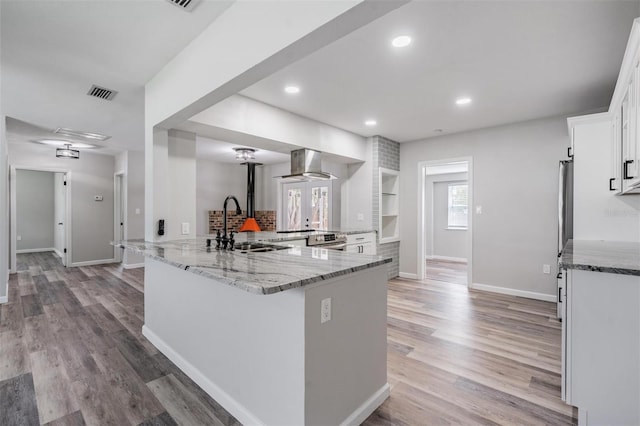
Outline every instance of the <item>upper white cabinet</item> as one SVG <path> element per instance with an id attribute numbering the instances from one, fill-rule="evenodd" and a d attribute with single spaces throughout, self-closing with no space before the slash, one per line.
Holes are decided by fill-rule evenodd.
<path id="1" fill-rule="evenodd" d="M 640 193 L 640 55 L 640 19 L 635 19 L 633 25 L 608 113 L 611 117 L 612 123 L 611 173 L 609 185 L 611 191 L 617 194 Z"/>
<path id="2" fill-rule="evenodd" d="M 381 244 L 390 242 L 399 241 L 399 172 L 394 170 L 384 168 L 380 168 L 379 171 L 379 228 L 378 233 Z"/>

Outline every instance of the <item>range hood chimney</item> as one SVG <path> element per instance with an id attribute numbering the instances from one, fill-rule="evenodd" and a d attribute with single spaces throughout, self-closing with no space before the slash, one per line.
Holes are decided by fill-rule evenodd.
<path id="1" fill-rule="evenodd" d="M 246 163 L 242 163 L 247 165 L 247 216 L 245 221 L 238 231 L 243 232 L 260 232 L 261 228 L 260 227 L 255 219 L 255 169 L 256 165 L 262 165 L 259 163 L 248 162 Z"/>
<path id="2" fill-rule="evenodd" d="M 283 180 L 292 181 L 307 181 L 326 180 L 337 179 L 337 177 L 321 170 L 321 152 L 310 149 L 299 149 L 291 152 L 291 175 L 280 176 Z"/>

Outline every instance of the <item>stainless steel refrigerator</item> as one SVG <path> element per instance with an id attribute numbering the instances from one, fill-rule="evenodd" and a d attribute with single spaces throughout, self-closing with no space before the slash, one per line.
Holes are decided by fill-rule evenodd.
<path id="1" fill-rule="evenodd" d="M 573 238 L 573 160 L 559 161 L 558 219 L 558 261 L 560 257 L 563 249 L 568 240 Z M 558 272 L 557 276 L 558 280 L 557 313 L 558 318 L 562 319 L 562 309 L 564 284 L 566 277 L 563 276 L 563 272 L 558 266 Z"/>

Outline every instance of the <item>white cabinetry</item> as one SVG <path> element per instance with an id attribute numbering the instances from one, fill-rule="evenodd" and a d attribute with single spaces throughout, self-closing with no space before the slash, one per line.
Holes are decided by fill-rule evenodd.
<path id="1" fill-rule="evenodd" d="M 376 235 L 372 232 L 368 232 L 370 233 L 354 234 L 347 235 L 347 245 L 346 252 L 365 254 L 374 255 L 376 254 Z"/>
<path id="2" fill-rule="evenodd" d="M 640 18 L 634 21 L 630 37 L 627 46 L 608 113 L 611 117 L 613 124 L 612 129 L 613 139 L 612 157 L 611 175 L 609 179 L 609 184 L 611 191 L 619 194 L 640 193 L 640 61 Z"/>
<path id="3" fill-rule="evenodd" d="M 385 243 L 399 241 L 399 172 L 394 170 L 383 168 L 379 168 L 379 228 L 380 244 Z"/>
<path id="4" fill-rule="evenodd" d="M 579 425 L 640 425 L 640 280 L 638 276 L 576 270 L 568 270 L 565 310 L 562 326 L 563 347 L 562 396 L 567 403 L 578 407 Z"/>

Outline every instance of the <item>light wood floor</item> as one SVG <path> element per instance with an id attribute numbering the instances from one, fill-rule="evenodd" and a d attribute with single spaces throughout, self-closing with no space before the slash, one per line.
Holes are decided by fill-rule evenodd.
<path id="1" fill-rule="evenodd" d="M 467 262 L 456 262 L 431 259 L 426 259 L 426 267 L 425 271 L 427 280 L 433 280 L 457 284 L 467 285 L 468 276 L 467 273 Z"/>
<path id="2" fill-rule="evenodd" d="M 8 304 L 0 305 L 0 425 L 137 425 L 234 425 L 238 422 L 152 346 L 140 333 L 143 320 L 143 269 L 124 271 L 114 265 L 64 269 L 50 254 L 19 254 L 19 273 L 10 277 Z M 559 324 L 553 317 L 554 305 L 547 303 L 498 295 L 470 292 L 464 287 L 433 281 L 423 283 L 398 279 L 389 281 L 388 368 L 391 397 L 364 423 L 368 425 L 496 424 L 575 424 L 573 410 L 561 402 L 559 396 Z"/>

